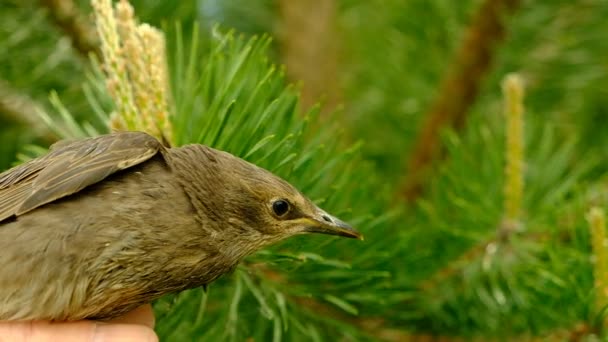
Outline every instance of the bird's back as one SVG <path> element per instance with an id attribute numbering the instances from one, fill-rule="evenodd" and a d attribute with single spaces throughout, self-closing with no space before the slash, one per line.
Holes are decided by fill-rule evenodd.
<path id="1" fill-rule="evenodd" d="M 0 174 L 0 223 L 5 220 L 25 213 L 45 204 L 69 195 L 74 194 L 87 187 L 103 180 L 115 173 L 138 165 L 159 154 L 163 154 L 165 150 L 158 140 L 148 134 L 140 132 L 120 132 L 112 134 L 69 142 L 62 141 L 52 146 L 48 154 L 30 161 Z"/>
<path id="2" fill-rule="evenodd" d="M 258 249 L 294 234 L 289 228 L 290 220 L 277 219 L 267 208 L 270 197 L 284 198 L 291 197 L 309 211 L 308 218 L 316 215 L 319 211 L 289 184 L 269 172 L 227 153 L 197 144 L 172 149 L 163 147 L 155 138 L 140 132 L 123 132 L 55 145 L 48 154 L 0 174 L 0 320 L 76 320 L 86 318 L 112 318 L 166 294 L 207 284 L 234 268 L 242 258 Z"/>
<path id="3" fill-rule="evenodd" d="M 0 320 L 46 319 L 63 320 L 115 316 L 169 292 L 179 290 L 184 286 L 202 285 L 206 279 L 194 274 L 197 270 L 184 269 L 184 265 L 207 265 L 217 251 L 211 246 L 202 246 L 202 231 L 193 214 L 190 201 L 176 178 L 169 161 L 163 154 L 155 152 L 135 165 L 114 169 L 109 175 L 94 183 L 75 191 L 63 189 L 63 196 L 47 202 L 41 200 L 31 209 L 19 212 L 28 197 L 10 187 L 23 185 L 31 190 L 46 191 L 44 187 L 36 188 L 36 176 L 44 175 L 45 168 L 31 172 L 31 166 L 37 163 L 49 166 L 49 161 L 35 160 L 26 168 L 0 175 L 0 201 L 5 204 L 4 215 L 8 212 L 13 214 L 0 220 Z M 79 146 L 77 142 L 62 153 L 73 156 L 87 147 L 87 141 Z M 182 282 L 187 272 L 192 272 L 191 284 Z M 150 149 L 144 142 L 140 149 L 144 154 Z M 73 175 L 78 173 L 63 169 L 63 174 Z M 72 190 L 82 185 L 72 182 Z M 60 166 L 66 161 L 54 160 Z M 84 176 L 85 181 L 96 177 Z M 131 153 L 132 160 L 138 159 Z"/>

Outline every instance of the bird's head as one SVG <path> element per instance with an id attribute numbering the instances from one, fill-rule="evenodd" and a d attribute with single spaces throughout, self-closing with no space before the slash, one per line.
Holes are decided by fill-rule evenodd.
<path id="1" fill-rule="evenodd" d="M 222 159 L 231 166 L 222 168 L 228 170 L 231 187 L 224 199 L 230 203 L 226 203 L 225 208 L 229 207 L 231 212 L 228 220 L 233 226 L 238 227 L 243 231 L 250 231 L 263 238 L 265 244 L 275 242 L 294 235 L 309 233 L 317 233 L 341 236 L 351 238 L 363 239 L 362 235 L 348 224 L 320 209 L 288 182 L 261 168 L 226 153 Z"/>

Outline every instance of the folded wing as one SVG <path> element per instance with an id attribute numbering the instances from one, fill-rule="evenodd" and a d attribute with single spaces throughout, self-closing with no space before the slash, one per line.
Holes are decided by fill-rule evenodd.
<path id="1" fill-rule="evenodd" d="M 163 149 L 161 143 L 153 137 L 143 132 L 119 132 L 111 134 L 69 142 L 60 142 L 52 146 L 49 153 L 45 155 L 13 168 L 0 174 L 0 223 L 4 220 L 13 216 L 18 216 L 50 202 L 75 193 L 90 185 L 101 181 L 115 172 L 126 169 L 139 164 L 151 158 Z"/>

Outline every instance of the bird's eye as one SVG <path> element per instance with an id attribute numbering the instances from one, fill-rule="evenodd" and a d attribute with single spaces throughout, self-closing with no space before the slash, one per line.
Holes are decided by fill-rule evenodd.
<path id="1" fill-rule="evenodd" d="M 282 216 L 286 214 L 289 210 L 290 208 L 289 204 L 286 200 L 280 199 L 273 202 L 272 207 L 272 208 L 274 212 L 277 216 Z"/>

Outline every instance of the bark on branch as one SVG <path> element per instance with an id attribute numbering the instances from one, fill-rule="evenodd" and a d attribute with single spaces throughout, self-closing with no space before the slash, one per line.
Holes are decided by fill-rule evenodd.
<path id="1" fill-rule="evenodd" d="M 337 76 L 337 65 L 338 49 L 336 35 L 336 4 L 334 0 L 279 0 L 279 6 L 281 17 L 281 29 L 279 33 L 281 48 L 282 59 L 287 68 L 287 74 L 293 81 L 302 82 L 301 99 L 305 108 L 309 108 L 320 100 L 324 102 L 324 112 L 331 112 L 341 101 L 340 83 Z"/>
<path id="2" fill-rule="evenodd" d="M 425 184 L 425 180 L 429 179 L 430 166 L 437 160 L 441 158 L 442 152 L 440 137 L 441 131 L 447 128 L 460 128 L 464 125 L 467 113 L 477 97 L 480 87 L 485 75 L 489 72 L 495 53 L 498 44 L 504 40 L 506 28 L 505 18 L 516 11 L 520 4 L 520 0 L 485 0 L 479 8 L 467 30 L 465 37 L 447 74 L 441 85 L 437 96 L 422 125 L 407 165 L 407 173 L 401 189 L 401 195 L 408 202 L 413 202 L 423 191 Z"/>
<path id="3" fill-rule="evenodd" d="M 71 0 L 40 0 L 41 5 L 47 8 L 50 17 L 56 26 L 62 30 L 64 34 L 71 38 L 74 47 L 83 57 L 88 58 L 89 53 L 93 53 L 99 56 L 99 46 L 92 23 L 88 22 L 79 10 L 76 4 Z"/>

